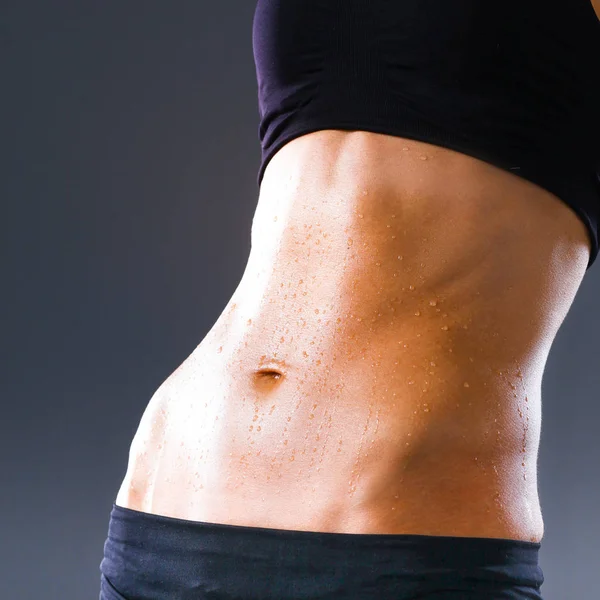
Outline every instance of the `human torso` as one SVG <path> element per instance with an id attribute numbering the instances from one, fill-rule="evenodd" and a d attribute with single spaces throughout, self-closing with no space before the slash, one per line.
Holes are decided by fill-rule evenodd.
<path id="1" fill-rule="evenodd" d="M 244 275 L 217 322 L 184 364 L 165 382 L 150 401 L 132 445 L 128 471 L 116 501 L 121 506 L 190 520 L 287 529 L 357 533 L 401 533 L 508 538 L 539 541 L 544 533 L 536 477 L 541 421 L 541 383 L 547 355 L 584 275 L 590 252 L 585 226 L 568 206 L 540 187 L 479 160 L 422 142 L 364 132 L 320 131 L 292 140 L 273 158 L 265 174 L 252 229 L 252 248 Z"/>

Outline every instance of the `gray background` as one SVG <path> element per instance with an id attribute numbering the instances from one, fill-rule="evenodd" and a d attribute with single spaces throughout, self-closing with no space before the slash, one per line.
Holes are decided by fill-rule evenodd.
<path id="1" fill-rule="evenodd" d="M 250 226 L 257 199 L 256 174 L 259 165 L 258 118 L 251 32 L 255 2 L 52 1 L 6 0 L 0 4 L 0 195 L 1 199 L 0 446 L 1 473 L 0 598 L 21 600 L 98 598 L 100 561 L 111 506 L 125 470 L 129 443 L 151 394 L 205 336 L 232 294 L 242 274 L 250 247 Z M 544 380 L 544 414 L 540 466 L 540 491 L 547 530 L 541 554 L 546 600 L 596 597 L 600 555 L 600 413 L 599 324 L 600 263 L 589 272 L 551 353 Z"/>

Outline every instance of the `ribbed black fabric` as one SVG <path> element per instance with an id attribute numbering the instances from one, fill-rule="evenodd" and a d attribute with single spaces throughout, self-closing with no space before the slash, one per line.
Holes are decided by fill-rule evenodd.
<path id="1" fill-rule="evenodd" d="M 540 544 L 514 540 L 403 535 L 368 535 L 308 532 L 204 523 L 163 517 L 113 506 L 101 569 L 101 600 L 493 600 L 541 600 L 540 589 L 544 579 L 538 560 Z"/>
<path id="2" fill-rule="evenodd" d="M 552 192 L 572 208 L 588 228 L 593 247 L 588 268 L 597 257 L 600 208 L 600 25 L 589 0 L 505 0 L 491 3 L 478 0 L 259 0 L 254 17 L 253 41 L 258 84 L 262 160 L 258 176 L 259 186 L 268 162 L 281 147 L 296 136 L 323 129 L 363 130 L 416 139 L 456 150 L 499 166 Z"/>

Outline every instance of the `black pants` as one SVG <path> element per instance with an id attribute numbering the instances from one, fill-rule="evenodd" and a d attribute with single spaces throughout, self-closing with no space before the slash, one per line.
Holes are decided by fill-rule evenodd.
<path id="1" fill-rule="evenodd" d="M 205 523 L 163 517 L 113 506 L 101 569 L 101 600 L 290 600 L 294 599 L 413 600 L 541 600 L 540 589 L 544 577 L 537 561 L 540 544 L 502 539 L 438 537 L 434 536 L 319 533 Z"/>

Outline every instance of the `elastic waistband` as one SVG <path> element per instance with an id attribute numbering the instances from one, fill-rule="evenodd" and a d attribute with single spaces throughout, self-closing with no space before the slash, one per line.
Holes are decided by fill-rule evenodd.
<path id="1" fill-rule="evenodd" d="M 401 600 L 418 591 L 446 589 L 480 590 L 497 594 L 494 598 L 541 598 L 538 593 L 544 577 L 537 561 L 541 544 L 516 540 L 428 536 L 330 533 L 272 529 L 190 521 L 145 513 L 113 505 L 101 570 L 104 578 L 125 598 L 235 598 L 284 600 L 290 598 L 352 598 L 349 590 L 368 590 L 393 593 L 395 600 Z M 528 590 L 528 595 L 500 595 L 503 591 Z M 203 596 L 209 590 L 221 592 L 219 596 Z"/>

